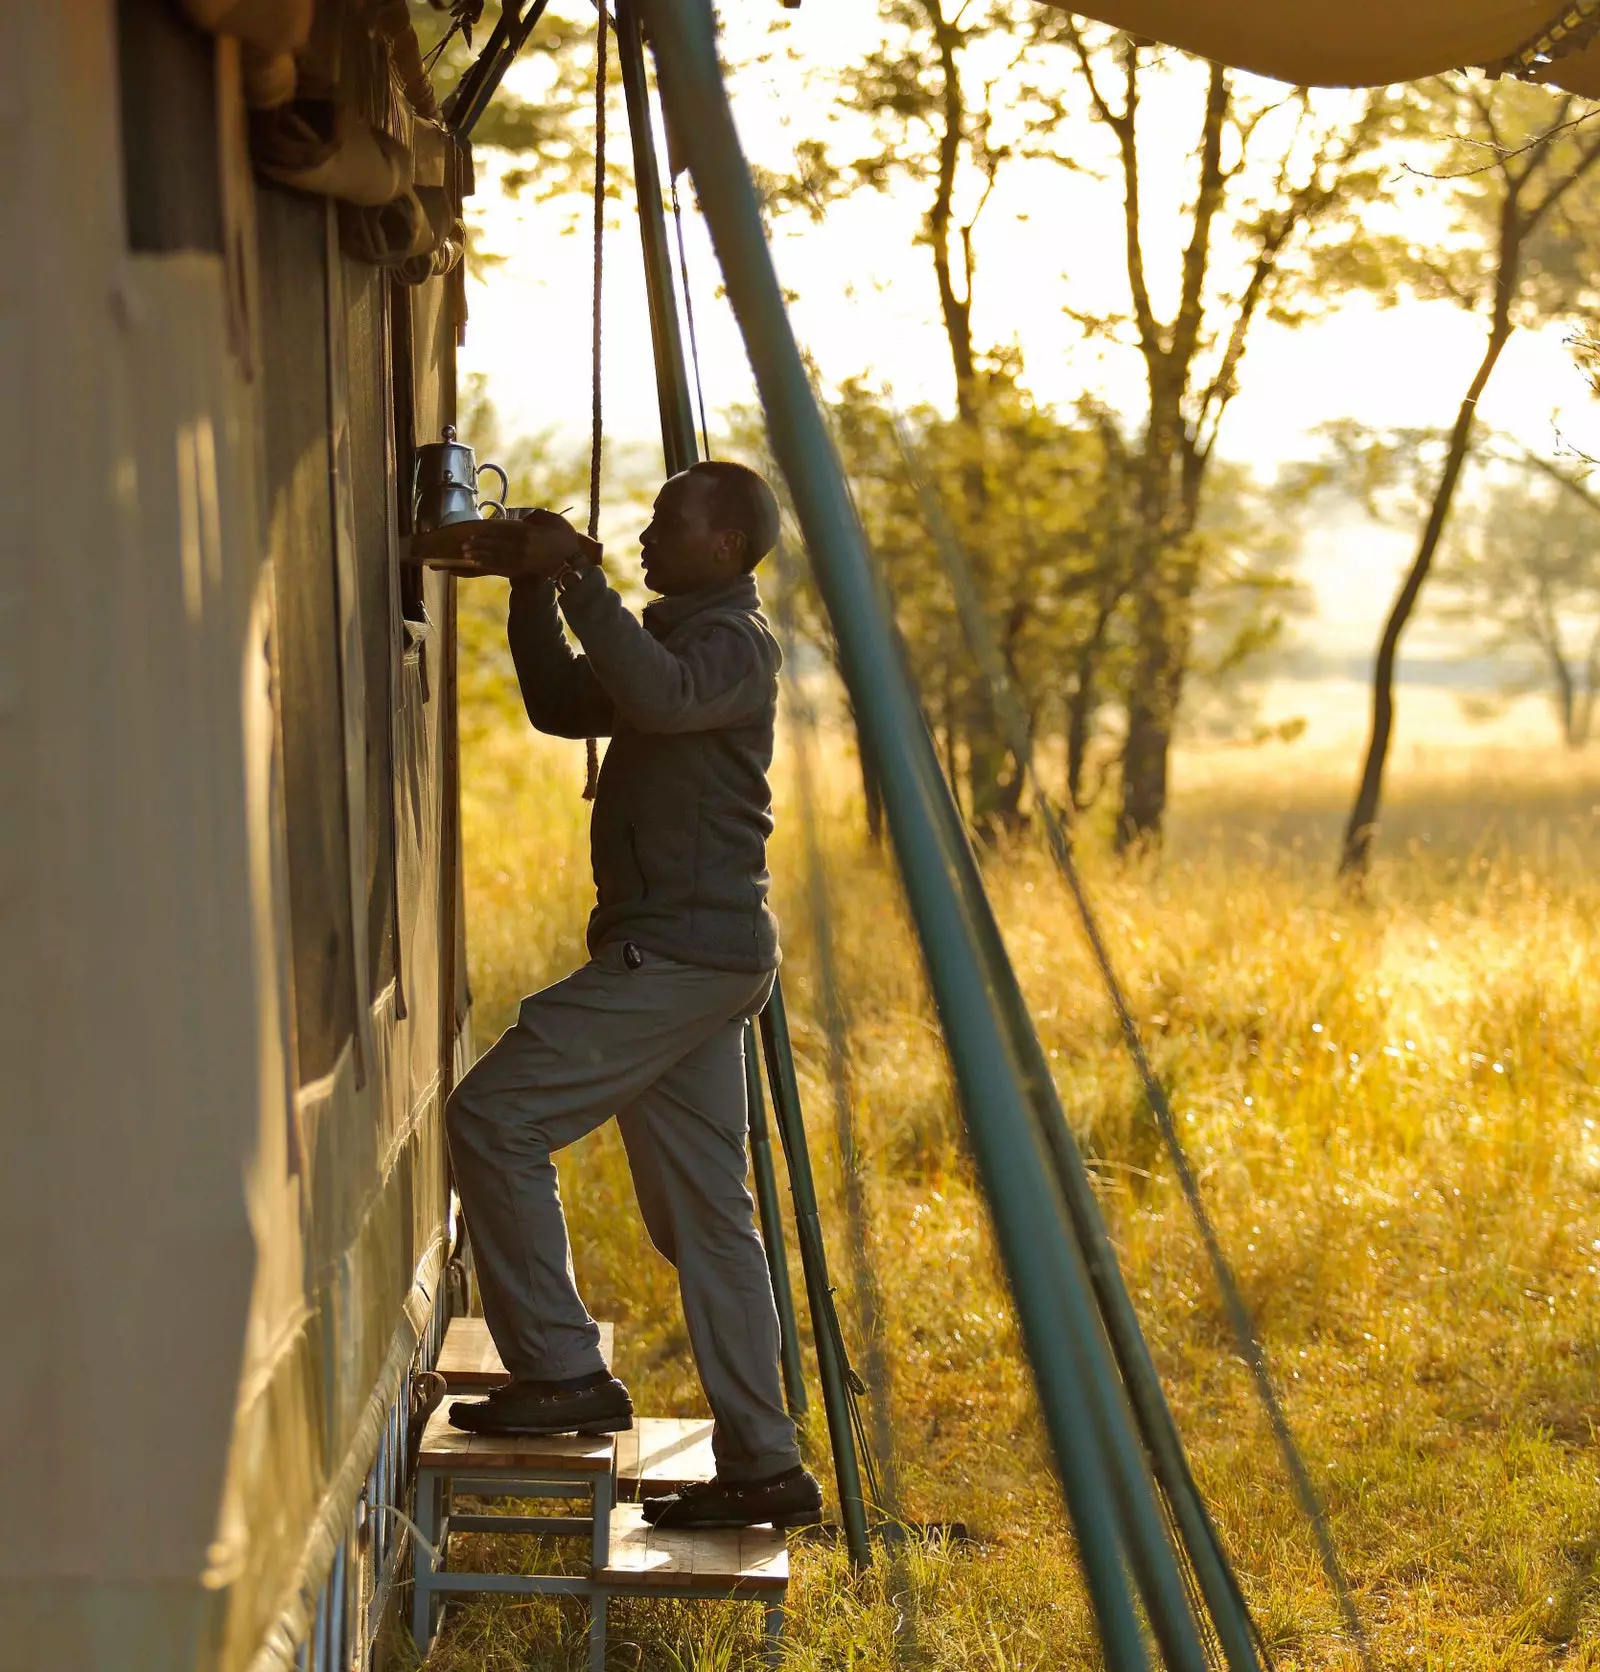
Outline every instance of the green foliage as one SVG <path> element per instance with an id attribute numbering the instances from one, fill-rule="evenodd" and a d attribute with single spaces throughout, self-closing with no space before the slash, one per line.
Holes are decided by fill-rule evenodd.
<path id="1" fill-rule="evenodd" d="M 1003 364 L 986 367 L 974 423 L 925 405 L 897 414 L 892 401 L 860 380 L 847 380 L 824 406 L 924 708 L 973 828 L 990 837 L 1024 819 L 1023 782 L 965 637 L 923 494 L 962 546 L 1038 751 L 1062 747 L 1074 804 L 1088 807 L 1105 783 L 1110 751 L 1101 722 L 1126 676 L 1132 640 L 1137 527 L 1133 506 L 1133 445 L 1107 409 L 1088 403 L 1071 419 L 1039 405 Z M 1288 573 L 1294 551 L 1293 526 L 1284 495 L 1260 488 L 1246 469 L 1223 463 L 1187 546 L 1198 577 L 1190 662 L 1195 679 L 1212 698 L 1231 691 L 1281 633 L 1286 612 L 1299 602 Z M 794 604 L 800 637 L 832 658 L 832 636 L 808 578 L 800 575 Z M 768 471 L 757 413 L 735 417 L 736 446 Z"/>
<path id="2" fill-rule="evenodd" d="M 1593 113 L 1569 95 L 1510 79 L 1489 84 L 1459 72 L 1394 89 L 1390 99 L 1385 158 L 1398 160 L 1420 189 L 1416 200 L 1429 210 L 1446 209 L 1440 233 L 1429 239 L 1390 230 L 1370 244 L 1375 261 L 1366 271 L 1350 275 L 1350 283 L 1389 303 L 1405 296 L 1449 300 L 1470 311 L 1488 312 L 1499 288 L 1505 286 L 1513 326 L 1535 329 L 1553 320 L 1592 321 L 1600 295 L 1597 288 L 1594 225 L 1600 202 L 1600 132 Z"/>

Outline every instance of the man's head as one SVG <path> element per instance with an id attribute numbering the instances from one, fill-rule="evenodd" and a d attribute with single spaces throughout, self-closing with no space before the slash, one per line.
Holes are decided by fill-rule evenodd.
<path id="1" fill-rule="evenodd" d="M 776 545 L 779 521 L 778 504 L 769 484 L 756 472 L 736 462 L 699 462 L 668 480 L 655 499 L 653 519 L 641 535 L 643 575 L 649 588 L 662 596 L 677 596 L 749 573 Z"/>

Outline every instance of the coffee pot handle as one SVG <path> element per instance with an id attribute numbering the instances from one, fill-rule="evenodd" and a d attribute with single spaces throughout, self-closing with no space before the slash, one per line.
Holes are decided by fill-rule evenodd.
<path id="1" fill-rule="evenodd" d="M 476 475 L 481 477 L 484 472 L 493 472 L 499 479 L 501 491 L 498 500 L 487 499 L 481 503 L 488 504 L 498 504 L 503 510 L 505 501 L 509 491 L 509 484 L 507 476 L 501 467 L 491 462 L 487 462 L 477 467 Z"/>

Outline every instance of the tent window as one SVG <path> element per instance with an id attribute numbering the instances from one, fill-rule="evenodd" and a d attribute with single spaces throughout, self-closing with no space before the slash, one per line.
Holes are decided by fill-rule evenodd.
<path id="1" fill-rule="evenodd" d="M 358 1002 L 353 947 L 349 838 L 333 521 L 327 341 L 326 204 L 263 187 L 258 197 L 262 352 L 266 422 L 266 487 L 270 548 L 274 564 L 299 1080 L 303 1084 L 329 1073 L 355 1029 Z"/>
<path id="2" fill-rule="evenodd" d="M 393 727 L 395 633 L 394 556 L 391 540 L 391 413 L 386 376 L 386 276 L 378 269 L 345 259 L 343 266 L 348 372 L 348 401 L 355 553 L 365 686 L 366 784 L 366 897 L 370 992 L 379 993 L 395 975 L 395 847 Z"/>
<path id="3" fill-rule="evenodd" d="M 188 21 L 170 0 L 117 0 L 117 38 L 126 229 L 130 249 L 141 252 L 185 250 L 222 251 L 224 245 L 216 96 L 216 49 L 213 39 Z"/>

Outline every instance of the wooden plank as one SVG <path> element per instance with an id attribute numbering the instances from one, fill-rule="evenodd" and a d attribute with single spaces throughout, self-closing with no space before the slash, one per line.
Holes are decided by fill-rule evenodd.
<path id="1" fill-rule="evenodd" d="M 456 1317 L 450 1321 L 436 1367 L 452 1392 L 491 1388 L 508 1381 L 509 1375 L 489 1333 L 486 1321 L 480 1317 Z M 609 1322 L 598 1322 L 601 1354 L 609 1367 L 614 1361 L 615 1325 Z"/>
<path id="2" fill-rule="evenodd" d="M 419 1463 L 422 1467 L 454 1470 L 456 1474 L 510 1472 L 533 1474 L 542 1469 L 560 1472 L 603 1474 L 611 1470 L 615 1448 L 614 1436 L 561 1436 L 543 1437 L 468 1434 L 451 1426 L 447 1417 L 451 1401 L 448 1397 L 430 1417 L 420 1446 Z"/>
<path id="3" fill-rule="evenodd" d="M 619 1488 L 626 1495 L 664 1494 L 679 1490 L 686 1484 L 713 1479 L 717 1468 L 711 1446 L 713 1423 L 707 1419 L 661 1418 L 636 1418 L 633 1431 L 618 1437 L 617 1458 Z"/>
<path id="4" fill-rule="evenodd" d="M 731 1596 L 763 1595 L 782 1596 L 788 1584 L 788 1553 L 784 1533 L 768 1526 L 739 1529 L 688 1530 L 652 1528 L 645 1522 L 639 1505 L 622 1505 L 612 1511 L 609 1565 L 595 1573 L 595 1581 L 621 1590 L 691 1588 L 722 1591 Z"/>

